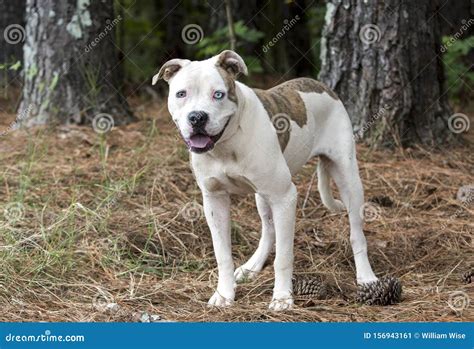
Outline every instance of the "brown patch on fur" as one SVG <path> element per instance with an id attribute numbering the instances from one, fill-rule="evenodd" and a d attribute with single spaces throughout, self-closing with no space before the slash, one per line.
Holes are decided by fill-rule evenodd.
<path id="1" fill-rule="evenodd" d="M 246 191 L 255 193 L 257 190 L 256 186 L 247 178 L 244 176 L 232 176 L 227 175 L 227 179 L 235 186 L 241 188 L 242 188 Z"/>
<path id="2" fill-rule="evenodd" d="M 235 103 L 237 103 L 236 86 L 235 81 L 233 75 L 220 66 L 216 66 L 217 69 L 222 78 L 223 79 L 227 89 L 227 98 Z"/>
<path id="3" fill-rule="evenodd" d="M 154 76 L 153 79 L 152 83 L 154 84 L 156 83 L 158 79 L 164 79 L 165 81 L 169 81 L 176 73 L 176 72 L 180 70 L 185 63 L 190 61 L 179 59 L 172 59 L 168 61 L 160 68 L 160 70 L 157 75 Z"/>
<path id="4" fill-rule="evenodd" d="M 239 74 L 247 74 L 247 69 L 244 62 L 240 56 L 234 52 L 229 50 L 224 50 L 226 51 L 221 52 L 217 58 L 216 66 L 222 67 L 225 70 L 230 74 L 231 74 L 235 80 Z"/>
<path id="5" fill-rule="evenodd" d="M 163 73 L 163 78 L 165 81 L 169 81 L 171 78 L 177 71 L 181 69 L 181 66 L 179 65 L 172 65 L 165 68 L 165 69 Z"/>
<path id="6" fill-rule="evenodd" d="M 323 83 L 313 79 L 309 78 L 299 78 L 291 80 L 276 86 L 270 90 L 282 88 L 291 88 L 303 92 L 308 93 L 313 92 L 321 94 L 325 92 L 335 100 L 339 100 L 339 99 L 336 93 Z"/>
<path id="7" fill-rule="evenodd" d="M 308 78 L 298 78 L 286 82 L 267 90 L 254 89 L 254 91 L 266 110 L 274 125 L 277 131 L 280 146 L 283 152 L 288 144 L 291 130 L 289 126 L 289 120 L 284 120 L 284 118 L 288 118 L 296 123 L 300 128 L 307 124 L 307 115 L 304 103 L 298 92 L 311 93 L 309 92 L 322 93 L 327 92 L 334 100 L 338 100 L 338 96 L 325 85 L 315 80 Z"/>
<path id="8" fill-rule="evenodd" d="M 216 178 L 214 177 L 209 177 L 204 180 L 204 185 L 206 189 L 210 192 L 214 192 L 223 190 L 224 188 L 223 184 Z"/>

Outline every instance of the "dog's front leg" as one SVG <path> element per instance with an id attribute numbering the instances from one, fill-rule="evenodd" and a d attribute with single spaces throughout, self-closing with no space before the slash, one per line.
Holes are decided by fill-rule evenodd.
<path id="1" fill-rule="evenodd" d="M 270 304 L 269 309 L 279 311 L 289 309 L 293 306 L 292 287 L 292 280 L 294 255 L 293 251 L 297 193 L 295 186 L 292 182 L 285 192 L 277 196 L 273 196 L 269 199 L 272 210 L 275 229 L 276 247 L 276 252 L 274 264 L 275 278 L 275 282 L 272 302 Z"/>
<path id="2" fill-rule="evenodd" d="M 203 194 L 203 200 L 205 216 L 212 235 L 213 245 L 218 267 L 218 285 L 216 291 L 207 304 L 211 306 L 225 307 L 233 304 L 235 295 L 234 282 L 234 267 L 231 250 L 230 217 L 230 198 L 228 194 L 222 193 L 220 194 Z"/>

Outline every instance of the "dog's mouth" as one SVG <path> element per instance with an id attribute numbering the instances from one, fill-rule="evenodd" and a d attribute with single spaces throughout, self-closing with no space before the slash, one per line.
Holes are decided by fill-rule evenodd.
<path id="1" fill-rule="evenodd" d="M 212 149 L 217 142 L 223 134 L 227 126 L 229 121 L 228 120 L 226 124 L 223 128 L 221 132 L 213 136 L 208 134 L 203 129 L 197 132 L 192 135 L 187 139 L 184 140 L 188 146 L 190 151 L 197 153 L 204 153 Z"/>
<path id="2" fill-rule="evenodd" d="M 214 137 L 210 136 L 205 133 L 199 133 L 192 135 L 188 140 L 187 138 L 186 142 L 190 150 L 197 153 L 202 153 L 211 150 L 214 146 L 215 142 Z"/>
<path id="3" fill-rule="evenodd" d="M 211 136 L 206 133 L 197 133 L 192 135 L 189 139 L 185 140 L 190 150 L 191 151 L 197 153 L 203 153 L 211 150 L 222 135 L 224 130 L 215 136 Z"/>

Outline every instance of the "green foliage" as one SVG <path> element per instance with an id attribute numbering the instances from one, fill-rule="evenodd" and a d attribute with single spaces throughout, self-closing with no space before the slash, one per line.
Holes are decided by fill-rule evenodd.
<path id="1" fill-rule="evenodd" d="M 443 38 L 443 46 L 445 50 L 443 57 L 444 70 L 446 75 L 448 92 L 452 100 L 458 103 L 464 100 L 470 100 L 472 96 L 472 86 L 474 86 L 474 71 L 469 69 L 470 63 L 468 57 L 469 52 L 474 48 L 474 36 L 471 36 L 465 39 L 456 39 L 450 36 L 447 36 Z"/>
<path id="2" fill-rule="evenodd" d="M 6 63 L 0 64 L 0 70 L 7 70 L 18 71 L 20 70 L 22 66 L 22 62 L 18 60 L 14 63 Z"/>
<path id="3" fill-rule="evenodd" d="M 22 62 L 18 60 L 19 61 L 17 61 L 13 63 L 8 62 L 0 64 L 0 89 L 1 93 L 0 93 L 6 100 L 8 96 L 8 71 L 13 71 L 18 72 L 21 70 L 22 66 Z"/>
<path id="4" fill-rule="evenodd" d="M 198 50 L 196 54 L 198 58 L 206 58 L 217 54 L 226 49 L 230 49 L 230 42 L 229 37 L 228 28 L 227 26 L 217 30 L 210 35 L 203 38 L 196 46 Z M 234 24 L 236 39 L 236 51 L 248 44 L 253 44 L 258 42 L 265 35 L 261 32 L 250 28 L 243 23 L 243 21 L 239 21 Z M 263 71 L 261 64 L 258 58 L 252 55 L 247 55 L 243 54 L 242 56 L 248 66 L 249 72 L 254 73 L 259 73 Z"/>
<path id="5" fill-rule="evenodd" d="M 18 71 L 20 70 L 22 66 L 22 63 L 19 59 L 17 62 L 11 65 L 9 69 L 14 71 Z"/>
<path id="6" fill-rule="evenodd" d="M 313 59 L 314 64 L 317 68 L 317 71 L 314 71 L 315 77 L 319 72 L 321 64 L 320 57 L 320 44 L 325 18 L 326 8 L 323 4 L 322 6 L 314 6 L 307 10 L 307 23 L 309 34 L 310 39 L 311 55 Z"/>
<path id="7" fill-rule="evenodd" d="M 226 24 L 217 27 L 217 22 L 209 18 L 210 14 L 216 16 L 208 2 L 195 2 L 187 0 L 175 5 L 168 2 L 168 6 L 155 2 L 138 2 L 134 0 L 114 0 L 116 13 L 124 19 L 117 25 L 117 45 L 122 53 L 120 57 L 124 75 L 124 80 L 134 85 L 138 83 L 143 87 L 156 72 L 159 66 L 169 59 L 178 57 L 192 59 L 204 59 L 230 48 L 229 30 Z M 274 1 L 260 15 L 268 18 L 256 30 L 253 24 L 260 16 L 243 17 L 238 8 L 234 10 L 236 41 L 236 48 L 247 64 L 250 73 L 286 74 L 294 62 L 288 62 L 288 53 L 293 47 L 284 41 L 290 37 L 283 38 L 277 49 L 273 49 L 263 57 L 254 52 L 261 51 L 262 44 L 272 40 L 274 35 L 284 24 L 284 20 L 291 11 L 292 2 L 280 2 Z M 318 1 L 314 6 L 309 6 L 298 26 L 306 26 L 305 37 L 298 38 L 305 42 L 305 46 L 309 44 L 311 50 L 307 56 L 315 67 L 314 76 L 319 72 L 319 43 L 321 36 L 321 30 L 324 23 L 325 5 Z M 182 40 L 182 29 L 189 24 L 200 25 L 205 34 L 201 41 L 195 44 L 188 44 Z M 297 41 L 292 44 L 298 45 Z M 220 20 L 219 23 L 226 23 Z"/>
<path id="8" fill-rule="evenodd" d="M 117 5 L 118 9 L 125 9 L 122 14 L 123 18 L 118 27 L 118 44 L 123 54 L 123 67 L 125 74 L 125 80 L 133 82 L 139 82 L 148 81 L 157 67 L 157 58 L 163 49 L 163 38 L 165 33 L 159 29 L 165 25 L 157 25 L 157 18 L 158 14 L 153 2 L 141 2 L 139 7 L 135 0 L 129 0 L 127 1 L 120 1 L 121 5 Z"/>
<path id="9" fill-rule="evenodd" d="M 88 93 L 83 97 L 87 100 L 87 104 L 93 108 L 98 108 L 99 104 L 98 99 L 102 86 L 99 84 L 101 71 L 99 66 L 95 67 L 90 65 L 83 65 L 81 70 L 83 78 L 87 85 Z"/>

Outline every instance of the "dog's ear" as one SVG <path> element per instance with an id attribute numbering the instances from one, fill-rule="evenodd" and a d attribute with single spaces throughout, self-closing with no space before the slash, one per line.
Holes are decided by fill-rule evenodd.
<path id="1" fill-rule="evenodd" d="M 158 80 L 163 79 L 168 82 L 182 67 L 190 63 L 190 61 L 186 59 L 172 59 L 168 61 L 162 66 L 157 74 L 153 76 L 152 82 L 152 86 L 156 84 Z"/>
<path id="2" fill-rule="evenodd" d="M 222 67 L 224 69 L 229 73 L 235 78 L 240 74 L 248 75 L 248 70 L 246 65 L 244 61 L 241 56 L 240 56 L 235 52 L 230 50 L 226 50 L 222 52 L 217 56 L 216 66 Z"/>

